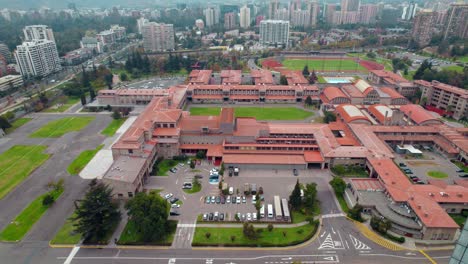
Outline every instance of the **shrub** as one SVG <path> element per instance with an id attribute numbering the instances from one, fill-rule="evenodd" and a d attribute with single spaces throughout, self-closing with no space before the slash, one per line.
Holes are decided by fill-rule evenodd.
<path id="1" fill-rule="evenodd" d="M 302 229 L 300 229 L 296 231 L 298 234 L 301 234 L 305 231 Z"/>
<path id="2" fill-rule="evenodd" d="M 42 205 L 47 207 L 48 206 L 52 205 L 55 201 L 55 198 L 50 194 L 46 194 L 43 199 L 42 201 Z"/>
<path id="3" fill-rule="evenodd" d="M 206 232 L 208 233 L 205 233 L 205 236 L 208 240 L 211 236 L 211 233 L 210 232 Z"/>
<path id="4" fill-rule="evenodd" d="M 263 228 L 259 228 L 255 231 L 258 233 L 262 233 L 264 231 Z"/>
<path id="5" fill-rule="evenodd" d="M 268 231 L 272 232 L 270 231 L 272 231 L 274 227 L 273 224 L 269 223 L 267 227 Z"/>
<path id="6" fill-rule="evenodd" d="M 287 233 L 288 232 L 284 231 L 282 233 L 285 238 L 287 234 Z"/>
<path id="7" fill-rule="evenodd" d="M 234 242 L 236 238 L 233 234 L 231 237 L 230 237 L 232 242 Z"/>

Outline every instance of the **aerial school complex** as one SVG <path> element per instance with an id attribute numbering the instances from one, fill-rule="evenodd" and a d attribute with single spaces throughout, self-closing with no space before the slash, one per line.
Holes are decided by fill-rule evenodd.
<path id="1" fill-rule="evenodd" d="M 147 105 L 143 111 L 129 128 L 112 147 L 113 163 L 103 177 L 103 181 L 111 185 L 118 198 L 132 197 L 136 192 L 142 191 L 153 164 L 158 157 L 170 158 L 179 154 L 194 155 L 200 151 L 204 151 L 208 160 L 214 164 L 243 169 L 329 169 L 338 165 L 363 167 L 369 174 L 370 178 L 351 179 L 347 193 L 351 202 L 359 202 L 368 211 L 392 220 L 392 230 L 403 235 L 426 240 L 454 240 L 459 227 L 446 212 L 459 213 L 464 209 L 468 209 L 468 181 L 459 179 L 449 184 L 438 181 L 421 184 L 412 183 L 395 162 L 396 150 L 405 150 L 411 153 L 416 152 L 412 146 L 431 149 L 446 159 L 468 160 L 468 128 L 450 128 L 419 105 L 410 104 L 402 94 L 418 89 L 420 85 L 437 89 L 439 83 L 410 83 L 384 71 L 371 71 L 368 78 L 373 84 L 360 80 L 345 84 L 310 85 L 300 72 L 292 71 L 283 72 L 288 81 L 288 85 L 276 85 L 275 76 L 267 70 L 254 70 L 249 75 L 236 71 L 225 71 L 215 74 L 207 70 L 199 70 L 191 72 L 186 84 L 175 86 L 166 90 L 128 89 L 99 91 L 98 104 L 116 106 Z M 232 105 L 238 104 L 273 103 L 302 103 L 308 96 L 321 104 L 320 108 L 325 111 L 335 111 L 338 120 L 329 124 L 273 122 L 260 121 L 250 117 L 235 117 Z M 215 103 L 224 104 L 218 116 L 193 116 L 182 108 L 188 103 Z M 466 93 L 464 108 L 459 111 L 466 111 Z"/>

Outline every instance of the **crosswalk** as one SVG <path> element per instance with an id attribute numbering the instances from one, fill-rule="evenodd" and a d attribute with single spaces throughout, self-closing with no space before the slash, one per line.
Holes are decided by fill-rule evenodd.
<path id="1" fill-rule="evenodd" d="M 371 248 L 367 245 L 362 242 L 355 237 L 351 235 L 349 235 L 350 238 L 356 250 L 370 250 Z"/>
<path id="2" fill-rule="evenodd" d="M 379 245 L 393 251 L 397 251 L 404 250 L 404 248 L 398 245 L 383 238 L 369 229 L 366 225 L 363 224 L 358 222 L 354 222 L 356 226 L 363 235 L 370 240 Z"/>
<path id="3" fill-rule="evenodd" d="M 329 218 L 341 217 L 345 217 L 346 215 L 343 213 L 336 213 L 334 214 L 328 214 L 322 215 L 322 219 Z"/>

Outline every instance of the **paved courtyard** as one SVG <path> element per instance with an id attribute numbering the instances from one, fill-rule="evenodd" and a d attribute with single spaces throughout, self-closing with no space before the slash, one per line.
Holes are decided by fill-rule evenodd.
<path id="1" fill-rule="evenodd" d="M 424 159 L 405 159 L 403 155 L 395 154 L 396 156 L 395 161 L 397 164 L 402 163 L 406 164 L 407 167 L 401 167 L 411 169 L 413 173 L 407 175 L 413 175 L 426 182 L 429 180 L 436 180 L 439 178 L 434 178 L 427 175 L 428 171 L 440 171 L 445 173 L 449 176 L 447 178 L 439 179 L 445 181 L 450 184 L 455 180 L 464 179 L 459 177 L 457 171 L 459 168 L 447 159 L 434 152 L 428 151 L 424 151 L 423 154 Z"/>

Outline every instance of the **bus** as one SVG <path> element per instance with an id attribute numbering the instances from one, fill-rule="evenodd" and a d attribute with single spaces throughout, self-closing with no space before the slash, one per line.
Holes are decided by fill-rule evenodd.
<path id="1" fill-rule="evenodd" d="M 273 218 L 273 206 L 270 204 L 268 204 L 267 208 L 268 214 L 268 218 Z"/>
<path id="2" fill-rule="evenodd" d="M 281 207 L 281 201 L 279 196 L 274 196 L 274 202 L 275 212 L 275 216 L 276 220 L 283 220 L 283 215 Z"/>
<path id="3" fill-rule="evenodd" d="M 287 199 L 284 198 L 280 201 L 282 202 L 282 206 L 284 218 L 285 221 L 289 221 L 290 219 L 290 215 Z"/>
<path id="4" fill-rule="evenodd" d="M 263 204 L 260 210 L 260 218 L 264 218 L 265 216 L 265 207 Z"/>

